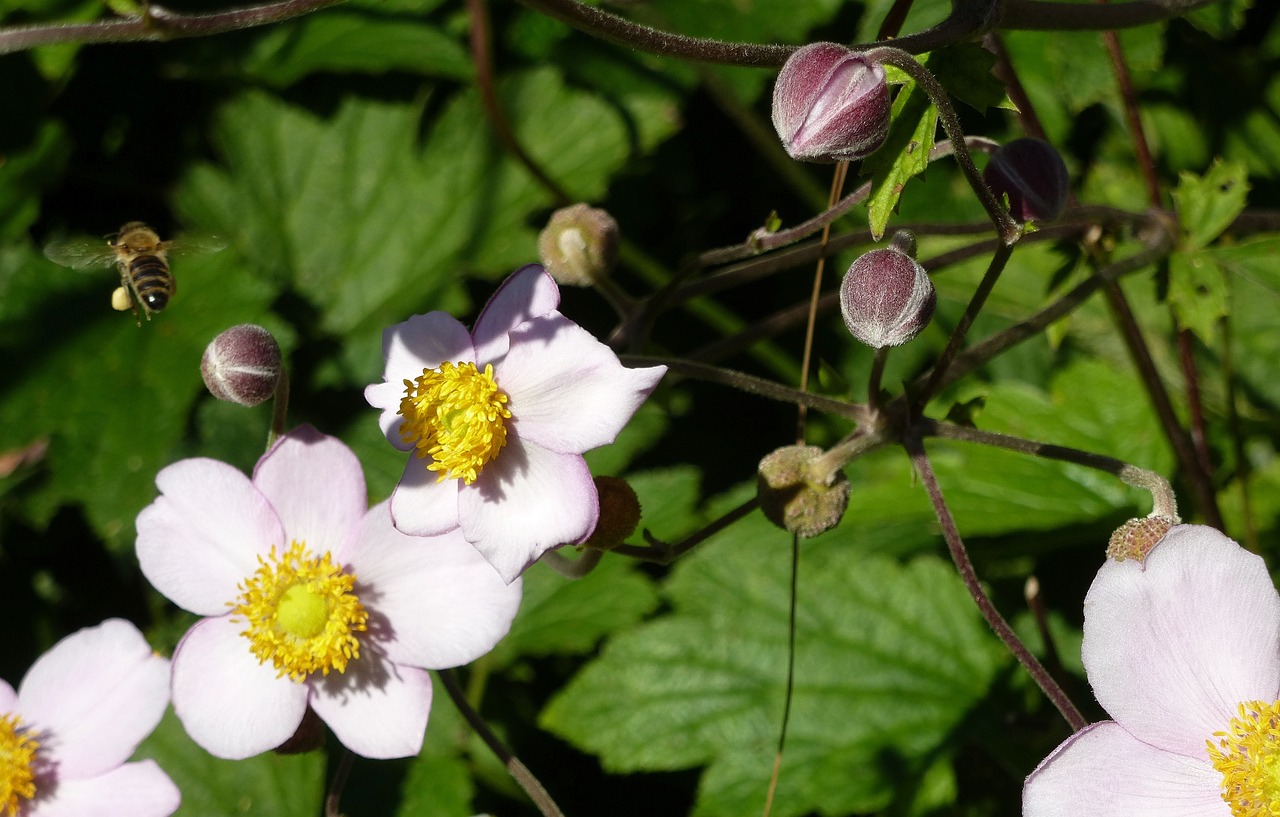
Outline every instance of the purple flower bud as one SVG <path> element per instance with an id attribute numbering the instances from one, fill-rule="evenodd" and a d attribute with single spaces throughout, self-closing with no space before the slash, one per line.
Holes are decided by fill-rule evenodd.
<path id="1" fill-rule="evenodd" d="M 619 229 L 617 222 L 607 211 L 579 203 L 555 211 L 539 237 L 538 247 L 541 261 L 554 280 L 561 285 L 590 286 L 594 281 L 607 275 L 614 265 L 618 251 Z"/>
<path id="2" fill-rule="evenodd" d="M 201 371 L 207 388 L 218 399 L 246 406 L 256 406 L 273 396 L 282 373 L 282 359 L 280 347 L 272 335 L 264 328 L 250 324 L 242 324 L 223 331 L 207 346 L 201 362 Z"/>
<path id="3" fill-rule="evenodd" d="M 1054 220 L 1061 214 L 1067 199 L 1069 182 L 1067 169 L 1060 155 L 1052 145 L 1036 138 L 1019 138 L 1006 143 L 993 154 L 984 172 L 984 180 L 997 197 L 1008 196 L 1009 213 L 1016 221 L 1024 223 L 1030 221 L 1046 222 Z"/>
<path id="4" fill-rule="evenodd" d="M 884 68 L 848 48 L 834 43 L 818 42 L 799 48 L 784 64 L 774 89 L 772 113 L 773 122 L 787 152 L 795 159 L 827 162 L 860 159 L 875 151 L 884 141 L 888 133 L 890 117 L 889 93 Z"/>
<path id="5" fill-rule="evenodd" d="M 853 263 L 845 275 L 841 285 L 840 296 L 841 307 L 846 325 L 855 338 L 876 349 L 904 344 L 914 338 L 928 323 L 936 306 L 936 293 L 927 273 L 905 249 L 914 247 L 914 237 L 901 230 L 894 238 L 889 248 L 874 250 L 864 254 Z"/>

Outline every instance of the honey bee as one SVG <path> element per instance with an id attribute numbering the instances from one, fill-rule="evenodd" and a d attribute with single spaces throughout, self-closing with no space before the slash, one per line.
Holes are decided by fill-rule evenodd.
<path id="1" fill-rule="evenodd" d="M 121 284 L 111 295 L 112 307 L 118 311 L 131 309 L 139 326 L 138 305 L 149 322 L 153 313 L 165 309 L 176 292 L 176 281 L 169 267 L 169 254 L 188 252 L 212 252 L 222 249 L 225 244 L 212 237 L 187 237 L 165 241 L 149 226 L 138 220 L 125 224 L 103 244 L 99 239 L 77 238 L 52 243 L 44 249 L 46 257 L 58 264 L 79 270 L 107 266 L 114 263 L 119 272 Z"/>

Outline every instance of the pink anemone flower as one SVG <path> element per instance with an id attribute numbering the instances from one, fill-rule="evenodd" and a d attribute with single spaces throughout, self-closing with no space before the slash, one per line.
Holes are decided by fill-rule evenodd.
<path id="1" fill-rule="evenodd" d="M 183 460 L 158 472 L 159 497 L 138 516 L 137 552 L 144 576 L 177 605 L 202 616 L 177 645 L 172 663 L 172 694 L 176 713 L 191 737 L 211 754 L 230 759 L 245 758 L 280 746 L 295 734 L 310 708 L 352 752 L 371 758 L 411 757 L 421 749 L 433 690 L 427 670 L 462 665 L 488 652 L 507 632 L 519 606 L 521 587 L 504 583 L 458 534 L 441 536 L 426 544 L 394 530 L 386 503 L 368 509 L 363 475 L 356 457 L 343 443 L 305 426 L 286 435 L 258 461 L 251 480 L 228 464 L 204 458 Z"/>
<path id="2" fill-rule="evenodd" d="M 1173 527 L 1143 560 L 1106 561 L 1085 599 L 1083 661 L 1097 700 L 1113 718 L 1081 729 L 1050 754 L 1026 780 L 1023 801 L 1023 817 L 1249 817 L 1274 814 L 1280 796 L 1280 642 L 1280 597 L 1261 558 L 1248 552 L 1216 530 L 1200 526 Z"/>
<path id="3" fill-rule="evenodd" d="M 110 619 L 97 626 L 83 629 L 59 641 L 32 665 L 17 690 L 0 680 L 0 813 L 17 817 L 84 817 L 89 814 L 116 817 L 168 817 L 181 803 L 178 788 L 153 760 L 126 763 L 141 742 L 157 727 L 168 704 L 168 661 L 154 653 L 136 627 L 125 620 Z"/>
<path id="4" fill-rule="evenodd" d="M 549 549 L 584 540 L 595 528 L 599 510 L 598 495 L 582 453 L 612 441 L 664 375 L 666 367 L 627 369 L 610 349 L 558 312 L 559 288 L 540 265 L 528 265 L 508 278 L 485 307 L 471 332 L 444 311 L 415 316 L 384 332 L 385 382 L 366 388 L 367 402 L 382 411 L 380 423 L 386 438 L 399 449 L 414 452 L 391 499 L 391 514 L 397 529 L 412 535 L 434 535 L 457 530 L 510 582 Z"/>

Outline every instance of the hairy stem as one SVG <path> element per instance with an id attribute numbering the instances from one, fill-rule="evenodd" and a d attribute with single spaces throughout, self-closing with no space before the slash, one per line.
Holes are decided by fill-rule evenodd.
<path id="1" fill-rule="evenodd" d="M 619 545 L 609 552 L 660 565 L 668 565 L 706 540 L 753 512 L 759 505 L 758 497 L 752 497 L 711 523 L 677 543 L 673 544 L 662 542 L 651 536 L 647 530 L 643 534 L 649 546 Z"/>

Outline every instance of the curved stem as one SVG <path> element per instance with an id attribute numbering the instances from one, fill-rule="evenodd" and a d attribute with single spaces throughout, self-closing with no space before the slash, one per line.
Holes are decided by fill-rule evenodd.
<path id="1" fill-rule="evenodd" d="M 544 817 L 564 817 L 564 814 L 539 781 L 490 728 L 471 705 L 453 670 L 439 670 L 437 673 L 455 706 L 498 759 L 502 761 L 514 780 L 519 784 Z"/>
<path id="2" fill-rule="evenodd" d="M 341 0 L 285 0 L 281 2 L 199 14 L 182 14 L 157 5 L 146 6 L 143 15 L 133 18 L 115 19 L 73 24 L 45 24 L 0 28 L 0 55 L 40 46 L 61 43 L 94 44 L 168 40 L 187 37 L 204 36 L 259 26 L 295 18 L 335 4 Z"/>
<path id="3" fill-rule="evenodd" d="M 649 546 L 620 545 L 614 548 L 610 552 L 661 565 L 668 565 L 712 536 L 753 512 L 759 505 L 758 498 L 754 496 L 676 544 L 664 543 L 651 536 L 647 530 L 643 533 Z"/>
<path id="4" fill-rule="evenodd" d="M 940 524 L 941 530 L 960 577 L 985 619 L 1006 646 L 1029 673 L 1075 732 L 1089 723 L 1052 676 L 1019 639 L 983 590 L 953 517 L 942 494 L 941 489 L 921 441 L 915 437 L 909 437 L 903 442 L 909 455 L 920 476 Z"/>
<path id="5" fill-rule="evenodd" d="M 325 800 L 325 817 L 341 817 L 342 813 L 340 809 L 341 797 L 354 762 L 354 754 L 349 750 L 344 749 L 336 769 Z"/>

